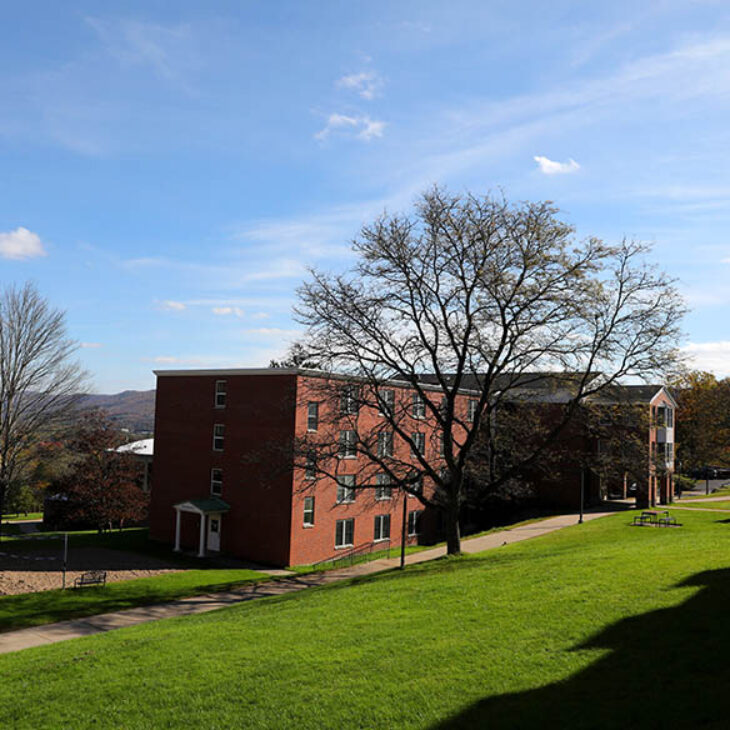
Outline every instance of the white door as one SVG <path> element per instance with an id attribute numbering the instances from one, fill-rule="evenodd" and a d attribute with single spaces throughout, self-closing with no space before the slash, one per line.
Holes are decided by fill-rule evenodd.
<path id="1" fill-rule="evenodd" d="M 213 551 L 220 551 L 220 537 L 221 519 L 220 514 L 211 514 L 208 519 L 208 530 L 207 549 Z"/>

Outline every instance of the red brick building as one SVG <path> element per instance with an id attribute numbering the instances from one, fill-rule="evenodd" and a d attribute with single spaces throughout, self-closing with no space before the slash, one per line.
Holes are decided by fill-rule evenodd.
<path id="1" fill-rule="evenodd" d="M 322 399 L 319 383 L 326 375 L 294 369 L 255 369 L 218 371 L 157 371 L 155 434 L 155 482 L 150 504 L 150 534 L 153 539 L 176 545 L 176 549 L 195 549 L 199 555 L 219 551 L 249 560 L 276 565 L 311 564 L 363 546 L 400 547 L 404 501 L 409 542 L 416 542 L 429 523 L 423 519 L 424 507 L 417 497 L 404 495 L 373 471 L 367 477 L 368 489 L 352 488 L 364 486 L 362 458 L 348 445 L 348 423 L 340 424 L 337 474 L 330 478 L 314 477 L 306 465 L 296 466 L 290 445 L 305 434 L 316 438 L 318 430 L 337 422 L 330 410 L 342 406 Z M 439 448 L 426 409 L 413 401 L 414 392 L 403 383 L 386 383 L 394 403 L 403 403 L 415 438 L 425 450 Z M 356 416 L 358 432 L 382 431 L 383 420 L 376 408 L 361 408 Z M 408 461 L 411 446 L 386 433 L 382 445 L 402 461 Z M 459 405 L 466 413 L 469 399 L 467 395 Z M 344 389 L 349 381 L 340 379 Z M 441 394 L 433 387 L 435 399 Z"/>

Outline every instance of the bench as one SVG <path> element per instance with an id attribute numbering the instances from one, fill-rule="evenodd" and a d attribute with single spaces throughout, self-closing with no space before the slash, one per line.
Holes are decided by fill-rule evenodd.
<path id="1" fill-rule="evenodd" d="M 93 571 L 89 571 L 85 572 L 80 576 L 74 580 L 74 588 L 80 588 L 85 586 L 98 585 L 105 586 L 107 573 L 102 570 L 97 570 Z"/>

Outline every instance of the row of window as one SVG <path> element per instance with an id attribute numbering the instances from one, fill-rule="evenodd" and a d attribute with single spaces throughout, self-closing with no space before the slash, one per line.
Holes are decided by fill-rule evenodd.
<path id="1" fill-rule="evenodd" d="M 360 391 L 358 386 L 348 385 L 342 388 L 340 392 L 340 415 L 357 415 L 360 404 Z M 381 416 L 392 416 L 395 405 L 395 391 L 391 389 L 379 389 L 377 393 L 378 411 Z M 411 398 L 410 415 L 416 419 L 424 419 L 426 415 L 426 402 L 419 393 L 413 393 Z M 319 426 L 319 402 L 309 401 L 307 408 L 307 431 L 316 432 Z M 478 407 L 478 401 L 469 399 L 467 409 L 467 418 L 470 423 L 475 420 Z"/>
<path id="2" fill-rule="evenodd" d="M 342 430 L 339 435 L 339 445 L 338 454 L 339 458 L 357 458 L 358 433 L 353 430 Z M 377 457 L 392 457 L 394 452 L 394 434 L 390 431 L 380 431 L 377 435 Z M 422 432 L 412 432 L 411 437 L 411 455 L 414 457 L 425 454 L 426 448 L 426 434 Z M 441 435 L 439 446 L 439 456 L 444 457 L 444 445 L 443 436 Z"/>
<path id="3" fill-rule="evenodd" d="M 336 520 L 335 537 L 335 548 L 344 548 L 354 546 L 355 518 Z M 390 540 L 391 519 L 389 514 L 374 516 L 373 540 L 376 542 Z M 408 512 L 407 527 L 407 533 L 409 537 L 417 536 L 421 533 L 422 509 Z M 311 509 L 311 523 L 307 523 L 307 507 L 305 503 L 305 526 L 312 526 L 314 518 L 313 513 L 314 505 L 312 500 Z"/>
<path id="4" fill-rule="evenodd" d="M 674 459 L 674 443 L 668 442 L 662 444 L 658 444 L 655 442 L 651 442 L 651 454 L 652 458 L 657 458 L 658 455 L 664 458 L 665 463 L 671 463 Z"/>

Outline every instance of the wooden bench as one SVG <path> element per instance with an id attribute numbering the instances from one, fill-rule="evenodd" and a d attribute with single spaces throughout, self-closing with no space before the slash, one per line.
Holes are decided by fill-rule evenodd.
<path id="1" fill-rule="evenodd" d="M 105 586 L 107 573 L 102 570 L 97 570 L 93 571 L 89 571 L 85 572 L 80 576 L 74 580 L 74 588 L 80 588 L 85 586 L 100 585 Z"/>

